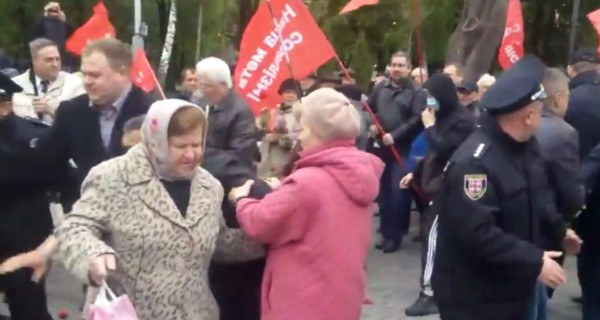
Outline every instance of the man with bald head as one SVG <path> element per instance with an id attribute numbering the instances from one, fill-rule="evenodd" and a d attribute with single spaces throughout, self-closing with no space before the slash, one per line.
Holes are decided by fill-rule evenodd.
<path id="1" fill-rule="evenodd" d="M 414 69 L 413 69 L 411 73 L 411 78 L 413 79 L 414 83 L 421 87 L 427 80 L 428 78 L 428 74 L 426 69 L 424 68 L 418 67 Z"/>

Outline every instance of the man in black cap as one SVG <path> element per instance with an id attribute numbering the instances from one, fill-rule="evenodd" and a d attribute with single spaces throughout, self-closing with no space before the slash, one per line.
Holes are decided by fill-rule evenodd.
<path id="1" fill-rule="evenodd" d="M 480 112 L 478 105 L 478 95 L 479 89 L 476 83 L 472 81 L 468 80 L 462 80 L 457 87 L 457 91 L 459 99 L 462 105 L 468 110 L 478 119 Z"/>
<path id="2" fill-rule="evenodd" d="M 567 68 L 567 73 L 571 79 L 570 86 L 570 94 L 569 105 L 565 117 L 565 121 L 575 128 L 579 134 L 579 138 L 580 156 L 582 160 L 593 148 L 600 143 L 600 130 L 597 129 L 600 124 L 600 97 L 599 72 L 600 59 L 595 48 L 581 48 L 575 52 L 571 59 Z"/>
<path id="3" fill-rule="evenodd" d="M 33 176 L 25 181 L 3 181 L 0 185 L 0 248 L 0 262 L 16 254 L 34 249 L 45 240 L 52 230 L 52 221 L 49 209 L 49 200 L 47 195 L 46 180 L 52 178 L 42 174 Z M 23 90 L 5 75 L 0 74 L 0 150 L 4 153 L 20 152 L 20 150 L 35 148 L 37 139 L 48 131 L 49 127 L 38 119 L 27 119 L 16 116 L 12 111 L 12 95 Z M 12 320 L 47 320 L 52 319 L 48 312 L 44 285 L 31 281 L 32 273 L 29 269 L 23 269 L 0 277 L 0 287 L 5 292 Z M 33 172 L 37 168 L 30 168 Z"/>
<path id="4" fill-rule="evenodd" d="M 537 57 L 528 56 L 523 58 L 504 73 L 482 98 L 481 107 L 488 113 L 481 118 L 481 125 L 456 151 L 446 166 L 444 186 L 432 204 L 441 211 L 438 217 L 436 257 L 432 282 L 440 313 L 442 319 L 460 320 L 464 319 L 509 320 L 524 319 L 533 312 L 537 291 L 544 288 L 538 281 L 553 288 L 565 283 L 565 272 L 552 258 L 561 255 L 556 252 L 545 252 L 538 248 L 540 227 L 544 222 L 555 227 L 557 239 L 564 239 L 564 228 L 559 228 L 555 220 L 558 214 L 549 207 L 547 183 L 542 159 L 534 136 L 540 125 L 543 103 L 546 96 L 542 83 L 545 67 Z"/>

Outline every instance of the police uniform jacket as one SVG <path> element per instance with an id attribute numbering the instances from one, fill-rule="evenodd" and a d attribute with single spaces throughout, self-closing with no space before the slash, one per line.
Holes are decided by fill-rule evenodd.
<path id="1" fill-rule="evenodd" d="M 40 177 L 36 184 L 29 180 L 24 183 L 10 183 L 0 182 L 0 261 L 10 256 L 30 250 L 42 243 L 51 232 L 52 228 L 52 221 L 49 209 L 49 193 L 50 189 L 45 177 Z M 49 130 L 49 126 L 36 119 L 25 119 L 11 114 L 0 120 L 0 150 L 4 153 L 17 153 L 36 147 L 38 138 Z"/>
<path id="2" fill-rule="evenodd" d="M 522 144 L 503 132 L 493 118 L 482 119 L 482 127 L 477 129 L 457 150 L 447 166 L 444 187 L 434 202 L 442 208 L 439 218 L 436 255 L 432 283 L 440 309 L 444 308 L 448 319 L 472 319 L 501 320 L 522 319 L 526 314 L 535 291 L 536 282 L 543 265 L 543 252 L 535 244 L 539 239 L 539 228 L 549 210 L 544 204 L 548 196 L 544 169 L 535 138 Z"/>

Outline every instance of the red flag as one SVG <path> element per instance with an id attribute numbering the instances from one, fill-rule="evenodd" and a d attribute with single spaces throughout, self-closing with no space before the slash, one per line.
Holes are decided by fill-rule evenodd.
<path id="1" fill-rule="evenodd" d="M 94 8 L 94 13 L 88 21 L 76 30 L 66 42 L 66 47 L 67 51 L 80 55 L 87 44 L 92 41 L 105 37 L 115 37 L 116 33 L 114 28 L 109 19 L 108 12 L 106 8 L 102 2 L 99 2 Z"/>
<path id="2" fill-rule="evenodd" d="M 350 0 L 343 8 L 340 13 L 340 14 L 344 14 L 358 9 L 363 6 L 368 5 L 374 5 L 380 2 L 378 1 L 380 0 Z"/>
<path id="3" fill-rule="evenodd" d="M 600 39 L 600 9 L 597 10 L 592 12 L 587 15 L 588 18 L 592 24 L 598 34 L 598 35 Z M 597 50 L 599 55 L 600 55 L 600 44 Z"/>
<path id="4" fill-rule="evenodd" d="M 524 48 L 523 44 L 524 40 L 523 19 L 520 0 L 510 0 L 508 9 L 507 20 L 503 38 L 500 46 L 498 58 L 500 65 L 503 69 L 507 69 L 517 62 L 517 61 L 524 56 Z"/>
<path id="5" fill-rule="evenodd" d="M 136 52 L 133 61 L 130 72 L 130 78 L 132 82 L 146 92 L 154 90 L 157 84 L 157 80 L 153 70 L 147 58 L 143 49 L 139 48 Z"/>
<path id="6" fill-rule="evenodd" d="M 236 91 L 250 103 L 255 114 L 259 114 L 261 107 L 265 106 L 273 106 L 281 101 L 277 92 L 280 85 L 284 80 L 290 78 L 289 68 L 286 64 L 286 52 L 289 57 L 295 79 L 302 79 L 310 74 L 323 64 L 335 56 L 335 51 L 311 15 L 303 1 L 299 0 L 270 0 L 276 23 L 280 32 L 275 29 L 274 24 L 267 21 L 273 21 L 268 7 L 269 1 L 263 1 L 249 23 L 244 32 L 240 48 L 239 56 L 234 76 Z"/>

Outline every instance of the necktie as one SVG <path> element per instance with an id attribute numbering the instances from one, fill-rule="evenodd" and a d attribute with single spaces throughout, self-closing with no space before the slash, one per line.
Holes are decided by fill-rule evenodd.
<path id="1" fill-rule="evenodd" d="M 44 95 L 45 94 L 48 92 L 49 85 L 49 81 L 45 80 L 44 80 L 42 81 L 41 82 L 41 91 Z"/>

